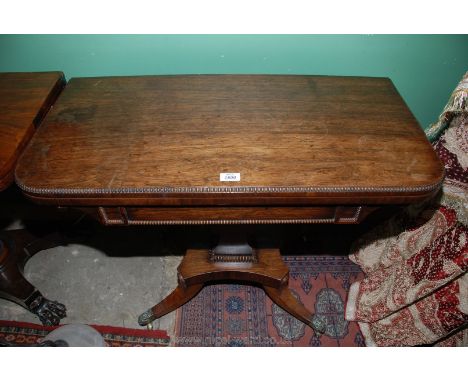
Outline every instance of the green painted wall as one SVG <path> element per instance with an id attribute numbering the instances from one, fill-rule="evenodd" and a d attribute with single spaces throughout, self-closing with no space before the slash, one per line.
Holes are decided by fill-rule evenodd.
<path id="1" fill-rule="evenodd" d="M 219 73 L 259 73 L 382 76 L 391 78 L 424 129 L 436 119 L 462 75 L 468 70 L 468 35 L 459 36 L 449 35 L 220 35 L 0 35 L 0 71 L 34 71 L 63 70 L 68 78 L 79 76 L 135 75 L 140 74 Z"/>

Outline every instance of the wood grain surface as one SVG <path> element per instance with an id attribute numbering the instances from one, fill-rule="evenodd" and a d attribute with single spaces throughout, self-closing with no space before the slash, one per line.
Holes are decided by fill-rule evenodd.
<path id="1" fill-rule="evenodd" d="M 16 170 L 16 181 L 25 193 L 37 201 L 68 205 L 219 205 L 372 204 L 410 203 L 426 198 L 437 190 L 443 177 L 443 168 L 417 122 L 389 79 L 385 78 L 265 75 L 193 75 L 189 76 L 158 76 L 79 78 L 71 79 L 24 154 Z M 220 173 L 240 173 L 240 182 L 220 182 Z"/>
<path id="2" fill-rule="evenodd" d="M 13 181 L 14 167 L 19 156 L 33 134 L 36 128 L 62 89 L 65 81 L 62 72 L 44 72 L 40 73 L 0 73 L 0 190 L 5 188 Z"/>

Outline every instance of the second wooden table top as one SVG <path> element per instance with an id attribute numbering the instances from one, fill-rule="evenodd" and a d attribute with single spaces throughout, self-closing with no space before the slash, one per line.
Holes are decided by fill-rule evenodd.
<path id="1" fill-rule="evenodd" d="M 195 75 L 191 76 L 161 76 L 78 78 L 71 79 L 24 154 L 16 170 L 17 184 L 31 197 L 42 202 L 89 205 L 159 205 L 170 203 L 179 205 L 306 204 L 321 204 L 336 202 L 343 204 L 364 203 L 373 204 L 408 203 L 426 198 L 437 190 L 443 177 L 443 169 L 422 130 L 389 79 L 381 78 L 267 75 Z M 238 173 L 241 180 L 229 182 L 219 180 L 221 173 Z"/>
<path id="2" fill-rule="evenodd" d="M 15 166 L 19 157 L 46 113 L 57 98 L 66 83 L 62 72 L 11 72 L 9 73 L 0 73 L 0 190 L 6 188 L 13 182 Z"/>

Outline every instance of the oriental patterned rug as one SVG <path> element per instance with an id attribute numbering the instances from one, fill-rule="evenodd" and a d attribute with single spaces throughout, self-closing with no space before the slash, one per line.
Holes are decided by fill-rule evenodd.
<path id="1" fill-rule="evenodd" d="M 344 310 L 349 288 L 354 281 L 361 280 L 364 276 L 360 268 L 345 256 L 285 256 L 284 259 L 290 270 L 289 286 L 293 293 L 307 308 L 312 309 L 327 321 L 326 332 L 320 336 L 316 336 L 311 328 L 291 316 L 271 301 L 260 287 L 230 284 L 219 284 L 207 286 L 192 300 L 177 310 L 174 344 L 180 346 L 365 346 L 363 337 L 356 322 L 347 322 L 344 317 Z"/>
<path id="2" fill-rule="evenodd" d="M 103 336 L 107 346 L 114 347 L 154 347 L 169 346 L 170 338 L 165 331 L 157 330 L 132 329 L 119 327 L 94 325 L 89 325 L 99 332 Z M 50 332 L 59 326 L 44 326 L 31 323 L 11 321 L 4 321 L 0 320 L 0 339 L 9 343 L 15 346 L 34 346 L 44 337 Z"/>

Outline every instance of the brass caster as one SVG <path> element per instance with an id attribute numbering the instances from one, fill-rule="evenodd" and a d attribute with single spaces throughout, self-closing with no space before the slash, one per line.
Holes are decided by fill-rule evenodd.
<path id="1" fill-rule="evenodd" d="M 315 315 L 312 318 L 311 322 L 311 326 L 318 338 L 319 337 L 326 332 L 326 322 L 324 318 L 323 317 L 319 317 Z"/>
<path id="2" fill-rule="evenodd" d="M 138 317 L 138 322 L 140 326 L 147 326 L 151 325 L 155 318 L 154 318 L 151 308 L 143 313 Z"/>

